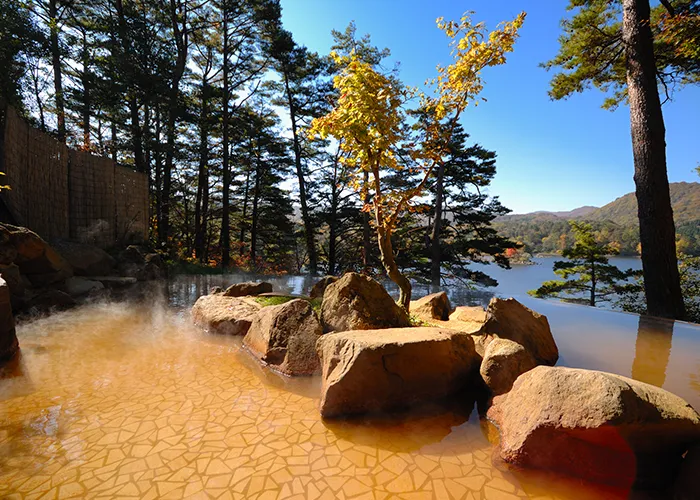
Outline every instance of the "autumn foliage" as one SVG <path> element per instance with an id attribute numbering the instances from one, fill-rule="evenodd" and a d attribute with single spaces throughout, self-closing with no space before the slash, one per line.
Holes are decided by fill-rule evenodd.
<path id="1" fill-rule="evenodd" d="M 333 81 L 339 96 L 334 107 L 328 114 L 314 120 L 309 132 L 310 136 L 331 137 L 338 141 L 346 164 L 352 170 L 351 186 L 364 195 L 365 209 L 373 211 L 382 263 L 388 275 L 401 289 L 399 302 L 408 310 L 411 294 L 411 284 L 397 268 L 391 237 L 400 217 L 423 192 L 436 166 L 442 162 L 452 135 L 461 115 L 470 104 L 476 105 L 484 85 L 481 72 L 488 67 L 505 64 L 507 53 L 512 52 L 525 16 L 523 12 L 512 21 L 504 23 L 490 34 L 483 23 L 473 23 L 468 13 L 458 21 L 437 20 L 437 24 L 450 40 L 452 64 L 437 67 L 437 76 L 428 82 L 432 92 L 425 93 L 402 84 L 395 74 L 382 72 L 353 52 L 347 56 L 331 54 L 336 64 L 343 68 Z M 419 143 L 410 116 L 418 111 L 433 124 L 422 128 L 423 141 Z M 389 185 L 385 177 L 397 171 L 414 181 L 401 186 Z M 365 171 L 370 174 L 370 185 L 366 190 L 361 181 Z"/>

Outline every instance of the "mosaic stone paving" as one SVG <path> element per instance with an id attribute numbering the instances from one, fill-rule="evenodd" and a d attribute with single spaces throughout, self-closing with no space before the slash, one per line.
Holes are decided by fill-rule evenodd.
<path id="1" fill-rule="evenodd" d="M 15 366 L 7 367 L 0 383 L 0 498 L 19 499 L 108 498 L 331 499 L 398 499 L 503 500 L 527 498 L 600 498 L 598 494 L 571 484 L 542 477 L 517 477 L 492 467 L 491 448 L 476 417 L 467 411 L 427 409 L 415 415 L 362 421 L 322 422 L 318 412 L 318 379 L 287 380 L 265 370 L 240 349 L 236 340 L 208 336 L 195 330 L 186 320 L 162 309 L 136 309 L 102 305 L 34 322 L 18 330 L 24 356 Z"/>

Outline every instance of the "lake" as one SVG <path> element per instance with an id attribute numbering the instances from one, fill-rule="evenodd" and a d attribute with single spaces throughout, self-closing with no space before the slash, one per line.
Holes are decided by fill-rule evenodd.
<path id="1" fill-rule="evenodd" d="M 513 297 L 521 301 L 532 300 L 527 292 L 540 286 L 543 282 L 557 278 L 552 269 L 554 261 L 562 259 L 559 257 L 539 257 L 533 259 L 534 265 L 515 265 L 510 269 L 502 269 L 495 265 L 479 264 L 471 265 L 476 270 L 480 270 L 498 281 L 498 287 L 489 287 L 469 288 L 460 283 L 455 283 L 451 286 L 443 286 L 438 289 L 446 291 L 453 305 L 486 305 L 492 296 Z M 294 275 L 275 276 L 237 273 L 226 275 L 183 276 L 175 278 L 170 284 L 169 295 L 174 305 L 185 305 L 192 302 L 199 296 L 208 293 L 212 286 L 225 287 L 232 283 L 249 280 L 264 280 L 272 283 L 276 291 L 294 294 L 307 294 L 318 278 L 305 275 L 298 276 Z M 609 262 L 623 269 L 641 269 L 641 259 L 633 257 L 612 257 Z M 429 285 L 413 283 L 413 299 L 418 298 L 436 291 Z M 384 279 L 383 284 L 394 297 L 398 298 L 398 290 L 394 283 Z"/>

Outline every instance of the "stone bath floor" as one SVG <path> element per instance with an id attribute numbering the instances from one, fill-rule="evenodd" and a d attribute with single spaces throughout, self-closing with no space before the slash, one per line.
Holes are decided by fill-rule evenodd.
<path id="1" fill-rule="evenodd" d="M 492 466 L 492 449 L 476 416 L 463 411 L 428 409 L 417 414 L 362 421 L 323 422 L 318 413 L 318 379 L 288 380 L 267 371 L 239 349 L 240 341 L 210 336 L 192 328 L 187 320 L 163 308 L 140 308 L 97 305 L 28 324 L 18 330 L 23 354 L 18 363 L 7 368 L 0 382 L 0 498 L 47 499 L 80 498 L 154 498 L 339 499 L 497 499 L 600 498 L 601 491 L 581 490 L 581 486 L 543 476 L 517 477 Z"/>

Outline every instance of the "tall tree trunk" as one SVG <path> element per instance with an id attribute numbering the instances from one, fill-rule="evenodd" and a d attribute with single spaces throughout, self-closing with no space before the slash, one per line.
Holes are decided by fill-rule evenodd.
<path id="1" fill-rule="evenodd" d="M 685 315 L 684 301 L 681 292 L 675 242 L 675 231 L 666 166 L 665 128 L 657 84 L 652 32 L 650 26 L 650 9 L 649 0 L 623 0 L 623 34 L 627 63 L 627 78 L 635 172 L 634 176 L 638 206 L 645 292 L 648 314 L 656 316 L 683 319 Z"/>
<path id="2" fill-rule="evenodd" d="M 156 108 L 155 136 L 154 145 L 155 149 L 154 154 L 154 164 L 155 168 L 154 183 L 154 191 L 156 219 L 158 228 L 158 235 L 160 235 L 160 228 L 162 221 L 162 188 L 163 168 L 161 140 L 162 136 L 162 123 L 161 110 Z"/>
<path id="3" fill-rule="evenodd" d="M 327 274 L 334 275 L 336 271 L 337 248 L 338 212 L 339 199 L 338 178 L 338 161 L 336 160 L 334 164 L 333 177 L 331 188 L 331 202 L 329 222 L 329 239 L 328 262 L 328 267 Z"/>
<path id="4" fill-rule="evenodd" d="M 39 113 L 40 122 L 40 126 L 42 131 L 46 131 L 46 127 L 44 109 L 43 100 L 41 97 L 41 92 L 39 86 L 39 82 L 38 67 L 35 71 L 34 67 L 31 72 L 34 94 L 38 109 Z"/>
<path id="5" fill-rule="evenodd" d="M 199 260 L 203 263 L 208 262 L 209 248 L 207 236 L 209 227 L 208 223 L 209 217 L 209 171 L 207 166 L 204 179 L 202 195 L 201 220 L 202 248 L 202 258 Z"/>
<path id="6" fill-rule="evenodd" d="M 224 269 L 230 267 L 230 188 L 231 180 L 229 160 L 229 84 L 228 61 L 229 52 L 228 41 L 228 12 L 227 2 L 224 2 L 223 13 L 223 105 L 223 119 L 222 123 L 223 133 L 222 146 L 223 150 L 222 155 L 223 183 L 222 181 L 222 219 L 220 241 L 222 256 L 221 264 Z"/>
<path id="7" fill-rule="evenodd" d="M 311 275 L 316 275 L 318 271 L 318 260 L 314 234 L 315 233 L 308 208 L 308 204 L 305 179 L 302 164 L 302 154 L 296 120 L 296 110 L 292 93 L 289 84 L 288 72 L 285 67 L 284 78 L 286 93 L 290 116 L 293 140 L 293 147 L 295 159 L 295 164 L 299 188 L 300 203 L 304 228 L 306 248 L 309 260 L 309 271 Z"/>
<path id="8" fill-rule="evenodd" d="M 259 212 L 258 207 L 260 195 L 261 171 L 259 158 L 256 158 L 255 178 L 253 196 L 252 216 L 250 234 L 251 232 L 250 253 L 250 258 L 253 269 L 257 268 L 256 258 L 257 260 L 257 246 L 258 226 Z"/>
<path id="9" fill-rule="evenodd" d="M 210 87 L 204 76 L 202 86 L 202 92 L 200 114 L 200 155 L 194 220 L 194 242 L 195 255 L 200 262 L 204 262 L 204 238 L 203 209 L 205 190 L 208 186 L 209 136 L 209 105 Z"/>
<path id="10" fill-rule="evenodd" d="M 176 121 L 178 110 L 179 86 L 186 66 L 188 46 L 188 35 L 186 26 L 187 20 L 187 4 L 176 0 L 170 0 L 170 15 L 177 53 L 168 103 L 168 115 L 166 127 L 167 141 L 163 179 L 162 199 L 161 203 L 162 217 L 159 234 L 159 240 L 161 244 L 167 244 L 170 233 L 170 205 L 172 194 L 172 181 L 176 128 Z M 178 13 L 179 7 L 183 7 L 183 13 Z M 179 26 L 181 21 L 184 26 Z"/>
<path id="11" fill-rule="evenodd" d="M 127 94 L 126 99 L 128 103 L 130 119 L 130 131 L 135 169 L 140 172 L 145 172 L 143 152 L 143 147 L 142 130 L 140 124 L 139 107 L 136 84 L 134 80 L 134 72 L 131 40 L 124 10 L 122 0 L 115 0 L 115 6 L 117 11 L 119 40 L 123 53 L 121 60 L 122 69 L 127 76 Z"/>
<path id="12" fill-rule="evenodd" d="M 590 306 L 595 307 L 596 303 L 596 288 L 597 284 L 596 271 L 595 262 L 592 262 L 591 269 L 591 280 L 590 297 L 589 302 Z"/>
<path id="13" fill-rule="evenodd" d="M 111 136 L 110 143 L 110 151 L 113 163 L 118 163 L 117 144 L 117 127 L 116 122 L 113 118 L 110 122 L 110 132 Z"/>
<path id="14" fill-rule="evenodd" d="M 82 63 L 81 82 L 83 89 L 82 118 L 81 116 L 83 131 L 83 147 L 86 151 L 91 149 L 91 128 L 90 124 L 91 114 L 91 81 L 89 67 L 90 69 L 90 57 L 87 38 L 87 33 L 83 29 L 82 34 L 83 51 L 82 49 Z"/>
<path id="15" fill-rule="evenodd" d="M 49 0 L 50 36 L 50 48 L 52 59 L 52 65 L 54 81 L 55 102 L 56 108 L 57 124 L 58 140 L 65 143 L 66 139 L 65 106 L 62 82 L 62 75 L 61 58 L 59 40 L 59 33 L 57 5 L 57 0 Z"/>
<path id="16" fill-rule="evenodd" d="M 130 125 L 135 169 L 140 172 L 145 172 L 143 148 L 142 130 L 140 122 L 139 111 L 140 107 L 136 96 L 132 92 L 128 99 L 130 114 Z"/>
<path id="17" fill-rule="evenodd" d="M 380 174 L 378 166 L 373 172 L 375 195 L 375 218 L 381 262 L 389 277 L 399 288 L 400 292 L 399 300 L 399 304 L 408 312 L 410 308 L 410 303 L 412 291 L 412 286 L 409 280 L 400 272 L 396 263 L 391 238 L 391 229 L 386 227 L 381 206 L 381 195 Z"/>
<path id="18" fill-rule="evenodd" d="M 144 117 L 141 131 L 143 148 L 143 167 L 150 180 L 151 154 L 152 143 L 151 136 L 151 107 L 147 100 L 144 104 Z"/>
<path id="19" fill-rule="evenodd" d="M 442 225 L 443 212 L 444 178 L 445 167 L 444 162 L 440 162 L 437 172 L 434 221 L 431 242 L 431 284 L 439 287 L 441 279 L 441 246 L 440 248 Z"/>
<path id="20" fill-rule="evenodd" d="M 363 267 L 365 272 L 369 272 L 371 265 L 371 238 L 370 217 L 369 212 L 363 210 L 362 215 L 363 248 L 362 256 L 363 258 Z M 364 203 L 369 203 L 369 172 L 364 171 L 363 176 L 363 193 Z"/>
<path id="21" fill-rule="evenodd" d="M 244 188 L 244 197 L 243 201 L 241 222 L 240 231 L 240 249 L 239 253 L 242 257 L 245 253 L 245 244 L 246 222 L 248 204 L 249 200 L 250 182 L 250 164 L 246 173 L 246 178 Z"/>

